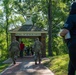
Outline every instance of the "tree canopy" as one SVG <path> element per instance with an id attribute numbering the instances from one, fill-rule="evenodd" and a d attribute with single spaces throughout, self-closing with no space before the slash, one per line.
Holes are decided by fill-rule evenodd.
<path id="1" fill-rule="evenodd" d="M 32 20 L 34 25 L 38 25 L 46 28 L 49 30 L 51 29 L 51 34 L 49 32 L 47 35 L 47 41 L 46 39 L 47 47 L 47 51 L 48 49 L 48 44 L 49 39 L 52 41 L 50 42 L 49 41 L 49 45 L 51 43 L 51 48 L 49 46 L 49 51 L 52 50 L 52 54 L 54 55 L 58 55 L 63 53 L 67 53 L 67 50 L 66 45 L 63 41 L 62 43 L 62 38 L 58 36 L 58 34 L 61 28 L 62 28 L 67 16 L 68 16 L 69 12 L 69 10 L 70 6 L 73 1 L 71 0 L 1 0 L 0 3 L 0 49 L 1 55 L 4 54 L 8 55 L 6 54 L 8 54 L 8 49 L 7 51 L 10 41 L 10 35 L 8 31 L 9 29 L 18 27 L 19 26 L 24 25 L 26 21 L 26 16 L 28 13 L 32 15 Z M 51 19 L 52 20 L 48 19 L 50 15 Z M 51 36 L 50 39 L 48 35 L 52 35 Z M 50 25 L 49 27 L 49 22 L 51 22 Z M 51 8 L 51 9 L 49 8 L 50 6 Z M 48 5 L 49 4 L 51 5 Z M 51 13 L 48 13 L 49 12 Z"/>

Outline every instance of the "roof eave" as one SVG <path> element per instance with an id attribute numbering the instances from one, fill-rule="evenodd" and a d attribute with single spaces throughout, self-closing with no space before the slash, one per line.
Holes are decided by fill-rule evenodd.
<path id="1" fill-rule="evenodd" d="M 22 31 L 17 31 L 19 32 L 13 31 L 9 31 L 9 33 L 48 33 L 48 31 L 24 31 L 26 32 Z"/>

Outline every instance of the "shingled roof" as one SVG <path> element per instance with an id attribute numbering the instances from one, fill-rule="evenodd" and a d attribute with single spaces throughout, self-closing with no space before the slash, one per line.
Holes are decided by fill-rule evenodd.
<path id="1" fill-rule="evenodd" d="M 36 26 L 32 25 L 24 25 L 19 27 L 18 27 L 14 29 L 10 30 L 10 32 L 22 32 L 31 31 L 29 32 L 34 31 L 48 31 L 43 28 L 35 25 Z"/>

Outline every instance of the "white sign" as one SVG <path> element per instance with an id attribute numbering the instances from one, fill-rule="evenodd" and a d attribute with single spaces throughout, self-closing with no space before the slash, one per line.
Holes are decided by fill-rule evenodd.
<path id="1" fill-rule="evenodd" d="M 16 33 L 15 36 L 41 36 L 41 34 L 39 33 Z"/>

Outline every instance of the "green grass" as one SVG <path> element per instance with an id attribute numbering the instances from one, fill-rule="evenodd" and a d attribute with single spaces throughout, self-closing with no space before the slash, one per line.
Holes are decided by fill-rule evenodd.
<path id="1" fill-rule="evenodd" d="M 0 60 L 0 72 L 1 72 L 6 68 L 10 65 L 9 64 L 5 64 L 3 63 L 4 59 L 2 60 Z"/>
<path id="2" fill-rule="evenodd" d="M 0 63 L 0 72 L 2 72 L 7 66 L 8 68 L 8 64 L 4 64 Z"/>
<path id="3" fill-rule="evenodd" d="M 45 63 L 46 66 L 56 75 L 67 75 L 68 65 L 69 58 L 67 53 L 66 55 L 62 55 L 58 56 L 49 57 L 50 61 Z"/>

